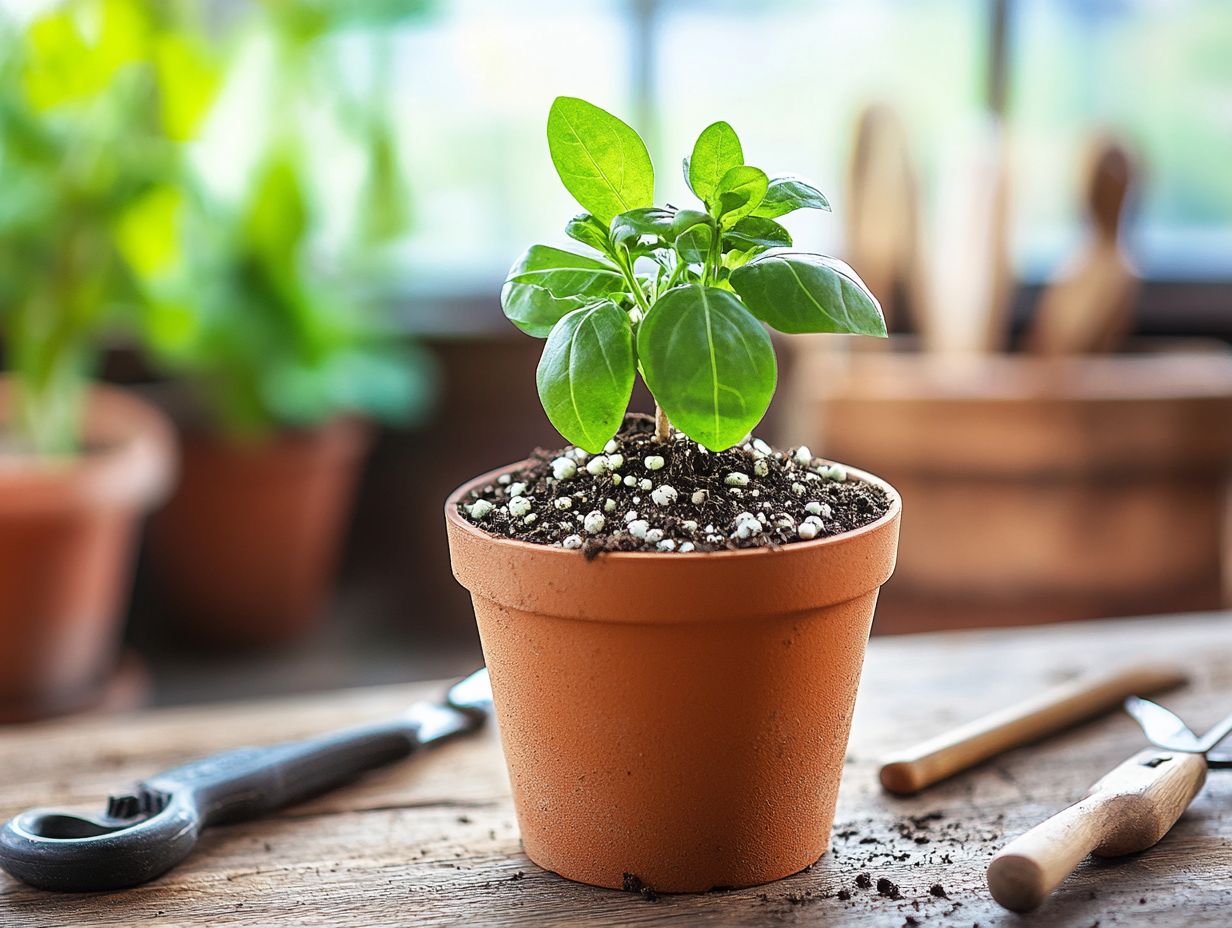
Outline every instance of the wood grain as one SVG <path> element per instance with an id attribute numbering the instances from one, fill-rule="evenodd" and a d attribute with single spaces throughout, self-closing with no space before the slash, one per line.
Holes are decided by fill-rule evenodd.
<path id="1" fill-rule="evenodd" d="M 1000 354 L 963 363 L 905 352 L 852 355 L 845 368 L 824 365 L 816 354 L 803 358 L 791 380 L 802 419 L 796 434 L 825 456 L 865 466 L 895 486 L 909 503 L 895 575 L 882 591 L 875 631 L 881 633 L 971 626 L 1026 624 L 1150 612 L 1219 608 L 1224 602 L 1225 512 L 1232 448 L 1232 354 L 1174 342 L 1172 349 L 1108 357 L 1048 358 Z"/>
<path id="2" fill-rule="evenodd" d="M 61 925 L 362 926 L 510 925 L 515 926 L 606 926 L 791 924 L 899 928 L 915 918 L 921 925 L 960 928 L 1089 928 L 1096 920 L 1104 926 L 1226 926 L 1232 891 L 1232 774 L 1213 770 L 1206 787 L 1174 829 L 1152 851 L 1116 861 L 1087 860 L 1036 913 L 1022 917 L 1003 911 L 988 894 L 983 874 L 995 850 L 1081 796 L 1092 783 L 1143 744 L 1129 717 L 1109 716 L 1027 749 L 1017 750 L 907 800 L 884 795 L 878 783 L 876 757 L 888 747 L 971 717 L 973 711 L 1008 703 L 1086 671 L 1149 657 L 1189 666 L 1196 683 L 1166 701 L 1199 731 L 1224 714 L 1232 700 L 1232 620 L 1223 615 L 1172 617 L 1025 630 L 948 633 L 875 639 L 870 647 L 831 851 L 803 874 L 757 889 L 646 900 L 636 895 L 576 885 L 537 869 L 522 855 L 495 732 L 448 746 L 268 819 L 212 829 L 186 864 L 151 884 L 121 893 L 57 895 L 31 889 L 0 875 L 0 924 L 8 928 Z M 0 816 L 37 804 L 77 804 L 96 809 L 108 791 L 203 752 L 303 735 L 384 716 L 436 687 L 423 685 L 338 693 L 282 702 L 173 710 L 4 730 L 0 735 Z M 899 899 L 854 886 L 861 872 L 897 883 Z M 949 898 L 929 894 L 938 883 Z"/>

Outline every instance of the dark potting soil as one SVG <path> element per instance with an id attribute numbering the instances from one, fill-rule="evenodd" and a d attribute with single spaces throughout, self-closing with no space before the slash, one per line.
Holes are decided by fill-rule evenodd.
<path id="1" fill-rule="evenodd" d="M 890 500 L 882 489 L 852 477 L 840 466 L 813 456 L 806 447 L 777 452 L 758 439 L 721 452 L 710 452 L 677 432 L 666 443 L 655 440 L 653 418 L 630 414 L 618 435 L 596 456 L 572 447 L 555 451 L 535 450 L 528 465 L 470 493 L 458 506 L 463 518 L 492 534 L 538 544 L 581 549 L 589 558 L 606 551 L 707 551 L 774 546 L 842 534 L 875 521 L 887 512 Z"/>
<path id="2" fill-rule="evenodd" d="M 623 891 L 640 894 L 645 900 L 653 902 L 659 899 L 658 893 L 650 886 L 645 884 L 637 875 L 626 872 L 623 875 Z"/>

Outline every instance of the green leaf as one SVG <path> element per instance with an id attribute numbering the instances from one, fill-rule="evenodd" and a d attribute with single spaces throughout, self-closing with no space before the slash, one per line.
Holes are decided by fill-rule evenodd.
<path id="1" fill-rule="evenodd" d="M 651 206 L 653 202 L 653 168 L 645 144 L 631 127 L 602 109 L 577 98 L 559 97 L 553 103 L 548 118 L 547 133 L 551 157 L 563 184 L 581 206 L 606 225 L 614 216 L 632 209 Z"/>
<path id="2" fill-rule="evenodd" d="M 154 52 L 159 84 L 159 98 L 163 123 L 169 136 L 178 141 L 192 139 L 212 102 L 221 81 L 221 70 L 204 41 L 189 34 L 172 33 L 159 36 L 155 41 Z"/>
<path id="3" fill-rule="evenodd" d="M 773 220 L 750 215 L 738 220 L 723 236 L 725 249 L 728 245 L 735 250 L 747 250 L 753 248 L 791 247 L 792 241 L 789 231 Z"/>
<path id="4" fill-rule="evenodd" d="M 829 211 L 830 207 L 826 197 L 809 183 L 791 176 L 779 176 L 770 181 L 763 199 L 753 212 L 754 216 L 773 219 L 802 208 L 809 208 Z"/>
<path id="5" fill-rule="evenodd" d="M 783 254 L 762 257 L 731 272 L 731 283 L 750 311 L 761 320 L 784 333 L 841 333 L 886 336 L 887 330 L 879 303 L 851 268 L 837 259 L 811 254 Z"/>
<path id="6" fill-rule="evenodd" d="M 588 213 L 581 213 L 571 219 L 564 229 L 568 236 L 601 252 L 606 254 L 608 247 L 607 229 Z"/>
<path id="7" fill-rule="evenodd" d="M 776 360 L 768 333 L 731 293 L 719 289 L 690 285 L 672 289 L 654 304 L 639 327 L 637 339 L 638 356 L 647 386 L 671 421 L 687 435 L 712 451 L 724 450 L 740 441 L 763 418 L 776 386 Z"/>
<path id="8" fill-rule="evenodd" d="M 715 188 L 715 205 L 711 208 L 717 218 L 722 218 L 725 224 L 729 225 L 752 212 L 762 200 L 768 189 L 768 178 L 764 172 L 754 167 L 744 165 L 731 168 L 725 173 Z"/>
<path id="9" fill-rule="evenodd" d="M 714 230 L 708 223 L 697 223 L 678 236 L 675 242 L 675 247 L 678 254 L 685 263 L 692 264 L 699 264 L 705 261 L 712 245 Z"/>
<path id="10" fill-rule="evenodd" d="M 711 224 L 711 217 L 707 213 L 696 210 L 684 209 L 677 212 L 673 221 L 671 233 L 671 238 L 674 242 L 684 233 L 699 224 Z"/>
<path id="11" fill-rule="evenodd" d="M 655 207 L 644 207 L 622 213 L 613 218 L 609 231 L 612 242 L 622 244 L 645 234 L 667 239 L 671 237 L 674 217 L 674 210 Z"/>
<path id="12" fill-rule="evenodd" d="M 117 248 L 137 277 L 144 281 L 154 281 L 168 276 L 181 266 L 183 259 L 179 229 L 184 202 L 183 192 L 178 187 L 162 184 L 154 187 L 132 202 L 118 218 L 113 229 Z"/>
<path id="13" fill-rule="evenodd" d="M 28 100 L 38 110 L 97 97 L 107 91 L 121 68 L 144 60 L 148 50 L 151 10 L 131 0 L 112 0 L 92 5 L 91 16 L 82 15 L 81 4 L 56 4 L 31 22 L 26 33 L 26 52 L 22 77 Z"/>
<path id="14" fill-rule="evenodd" d="M 309 219 L 307 196 L 294 153 L 286 148 L 278 148 L 259 169 L 244 220 L 244 229 L 246 242 L 267 261 L 276 274 L 294 277 L 299 248 L 308 231 Z"/>
<path id="15" fill-rule="evenodd" d="M 705 128 L 697 139 L 690 157 L 687 161 L 686 174 L 690 189 L 701 199 L 709 205 L 713 204 L 713 196 L 720 181 L 730 169 L 743 164 L 743 151 L 737 135 L 728 123 L 720 120 Z"/>
<path id="16" fill-rule="evenodd" d="M 545 245 L 536 245 L 528 249 L 511 268 L 501 292 L 501 304 L 505 315 L 524 332 L 536 337 L 547 337 L 562 317 L 599 297 L 624 290 L 624 279 L 616 268 L 605 262 Z"/>
<path id="17" fill-rule="evenodd" d="M 552 330 L 537 369 L 537 386 L 543 407 L 553 425 L 568 441 L 593 453 L 599 452 L 621 425 L 631 394 L 635 373 L 631 322 L 626 313 L 609 300 L 601 300 L 575 310 L 562 318 Z"/>

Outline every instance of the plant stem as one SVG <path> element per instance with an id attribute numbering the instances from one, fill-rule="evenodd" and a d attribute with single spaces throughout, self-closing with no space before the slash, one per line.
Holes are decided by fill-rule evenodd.
<path id="1" fill-rule="evenodd" d="M 670 439 L 671 427 L 668 417 L 657 403 L 655 409 L 655 440 L 661 442 L 665 442 Z"/>
<path id="2" fill-rule="evenodd" d="M 632 263 L 628 256 L 627 251 L 621 250 L 615 257 L 618 266 L 626 282 L 629 286 L 635 301 L 638 305 L 643 315 L 649 312 L 650 306 L 633 272 Z"/>
<path id="3" fill-rule="evenodd" d="M 678 260 L 665 285 L 660 292 L 665 292 L 671 289 L 676 283 L 686 266 L 683 261 Z"/>
<path id="4" fill-rule="evenodd" d="M 709 286 L 714 282 L 721 259 L 721 232 L 716 227 L 703 267 L 703 284 Z"/>

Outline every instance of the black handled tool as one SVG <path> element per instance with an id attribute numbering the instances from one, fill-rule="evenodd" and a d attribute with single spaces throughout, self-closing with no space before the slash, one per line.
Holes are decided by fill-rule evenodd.
<path id="1" fill-rule="evenodd" d="M 161 875 L 189 855 L 204 827 L 255 817 L 330 789 L 370 769 L 406 757 L 417 750 L 478 729 L 491 713 L 491 691 L 485 668 L 452 686 L 444 703 L 417 702 L 399 719 L 313 738 L 264 747 L 245 747 L 200 759 L 145 779 L 132 792 L 110 797 L 104 814 L 88 816 L 39 808 L 15 816 L 0 831 L 0 866 L 14 877 L 41 888 L 65 891 L 94 891 L 130 887 Z"/>

